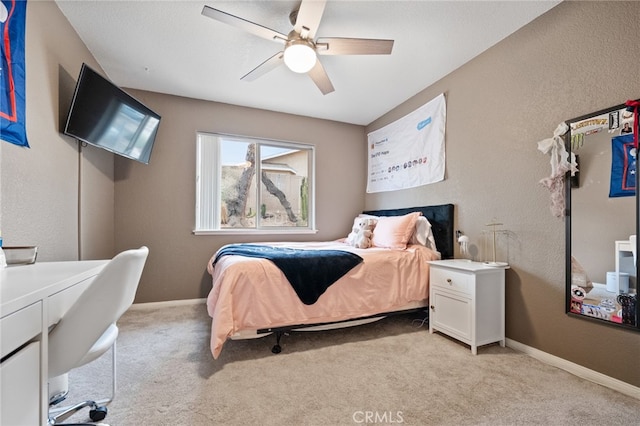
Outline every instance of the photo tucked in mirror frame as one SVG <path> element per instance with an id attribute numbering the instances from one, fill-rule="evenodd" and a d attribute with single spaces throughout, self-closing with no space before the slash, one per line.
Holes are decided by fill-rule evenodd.
<path id="1" fill-rule="evenodd" d="M 637 112 L 625 103 L 617 106 L 565 121 L 569 128 L 565 136 L 566 150 L 578 158 L 578 172 L 572 176 L 568 171 L 565 179 L 566 219 L 566 312 L 571 315 L 640 331 L 640 307 L 638 303 L 638 269 L 637 265 L 638 199 L 636 188 L 636 168 L 638 125 Z"/>

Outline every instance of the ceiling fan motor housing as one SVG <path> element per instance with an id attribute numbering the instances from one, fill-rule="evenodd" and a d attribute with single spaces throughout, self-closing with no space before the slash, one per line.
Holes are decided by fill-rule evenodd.
<path id="1" fill-rule="evenodd" d="M 299 9 L 295 9 L 297 10 L 293 10 L 289 15 L 289 20 L 291 24 L 292 25 L 296 26 L 295 25 L 297 21 L 297 17 L 298 15 Z"/>

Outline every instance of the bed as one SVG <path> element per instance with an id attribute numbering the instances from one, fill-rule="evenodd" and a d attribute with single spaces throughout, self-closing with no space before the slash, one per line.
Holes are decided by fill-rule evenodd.
<path id="1" fill-rule="evenodd" d="M 380 246 L 361 248 L 352 246 L 351 236 L 334 241 L 318 242 L 282 242 L 228 245 L 220 248 L 210 259 L 206 267 L 212 276 L 212 288 L 207 298 L 207 310 L 212 320 L 211 339 L 211 353 L 218 359 L 226 340 L 262 337 L 272 333 L 276 333 L 276 343 L 272 350 L 275 354 L 280 351 L 280 338 L 285 332 L 318 330 L 351 326 L 377 320 L 389 315 L 422 310 L 428 306 L 429 260 L 453 258 L 453 204 L 387 210 L 366 211 L 354 219 L 354 224 L 362 217 L 375 219 L 372 241 Z M 319 290 L 307 291 L 304 280 L 312 284 L 324 278 L 325 267 L 320 262 L 325 255 L 350 257 L 354 266 L 348 266 L 348 271 L 339 273 L 340 277 Z M 390 245 L 384 241 L 385 229 L 401 222 L 412 232 L 404 247 Z M 285 252 L 284 259 L 264 257 L 262 251 L 272 252 Z M 305 259 L 290 261 L 287 253 L 304 254 Z M 313 265 L 293 271 L 285 269 L 296 265 Z M 426 230 L 417 224 L 424 223 L 426 218 L 428 235 L 422 235 Z M 329 258 L 328 263 L 341 264 L 335 258 Z"/>

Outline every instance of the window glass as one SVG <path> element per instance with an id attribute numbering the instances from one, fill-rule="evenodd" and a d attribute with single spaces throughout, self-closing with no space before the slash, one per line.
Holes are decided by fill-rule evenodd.
<path id="1" fill-rule="evenodd" d="M 235 230 L 277 231 L 312 229 L 313 220 L 312 205 L 312 173 L 314 161 L 314 146 L 296 143 L 248 138 L 215 134 L 199 133 L 197 140 L 198 147 L 196 221 L 196 231 Z"/>

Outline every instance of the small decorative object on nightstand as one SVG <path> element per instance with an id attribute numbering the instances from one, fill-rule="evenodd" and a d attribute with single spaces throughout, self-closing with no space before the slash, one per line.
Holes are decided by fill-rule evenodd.
<path id="1" fill-rule="evenodd" d="M 491 247 L 492 255 L 491 259 L 484 262 L 485 265 L 495 267 L 504 267 L 508 266 L 508 262 L 501 262 L 497 261 L 496 253 L 497 249 L 496 235 L 506 233 L 506 231 L 502 230 L 496 230 L 496 226 L 501 226 L 504 224 L 497 222 L 496 218 L 486 225 L 492 229 L 489 231 L 483 232 L 489 236 L 490 236 L 491 242 Z M 487 252 L 486 248 L 488 237 L 487 239 L 485 234 L 485 253 Z"/>
<path id="2" fill-rule="evenodd" d="M 509 266 L 487 266 L 480 262 L 475 262 L 463 259 L 452 259 L 448 260 L 430 261 L 430 286 L 429 295 L 430 307 L 429 332 L 439 331 L 471 346 L 471 352 L 476 356 L 478 346 L 498 342 L 505 347 L 505 322 L 504 318 L 505 304 L 505 270 Z"/>

